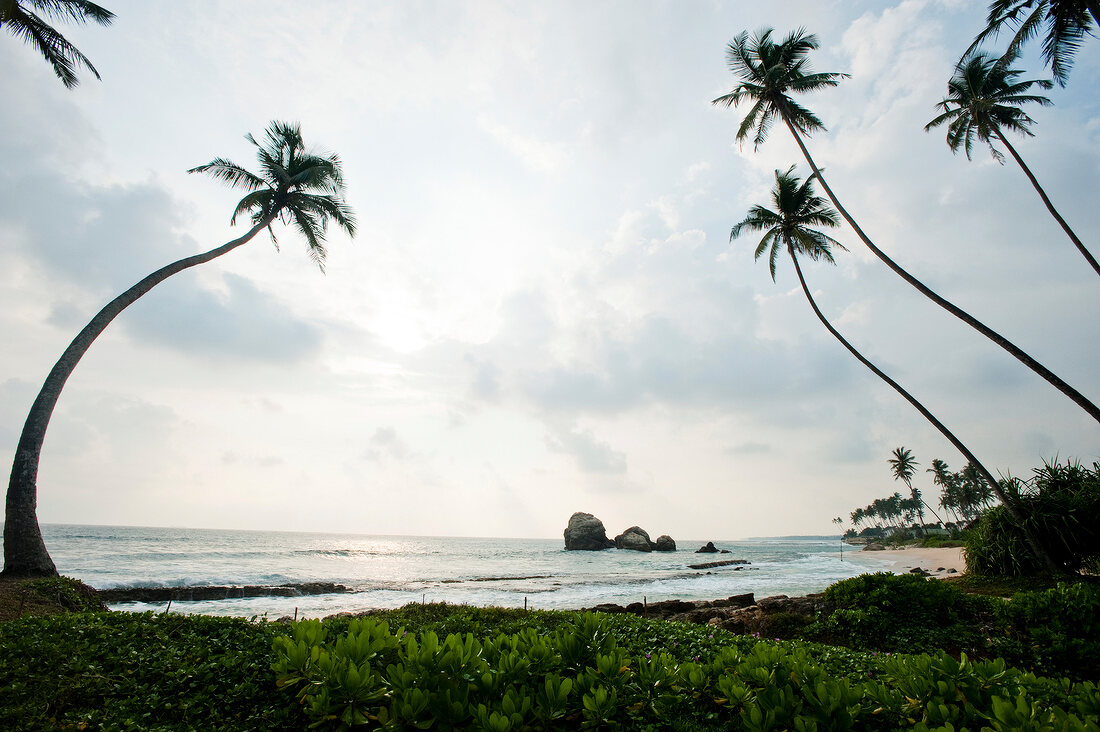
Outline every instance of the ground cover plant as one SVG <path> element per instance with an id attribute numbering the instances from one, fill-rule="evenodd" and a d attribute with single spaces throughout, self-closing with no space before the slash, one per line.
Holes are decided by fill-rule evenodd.
<path id="1" fill-rule="evenodd" d="M 1100 694 L 1095 685 L 1097 592 L 1080 585 L 1067 585 L 1003 600 L 979 598 L 977 603 L 1000 603 L 1007 609 L 984 617 L 1009 661 L 976 658 L 972 652 L 914 654 L 836 646 L 803 639 L 787 641 L 735 635 L 714 627 L 615 615 L 426 604 L 298 624 L 171 614 L 83 612 L 0 622 L 0 729 L 290 729 L 358 727 L 400 729 L 850 729 L 969 728 L 1100 729 Z M 915 633 L 932 618 L 962 630 L 974 599 L 946 584 L 905 576 L 868 575 L 831 587 L 831 612 L 875 609 L 895 626 L 907 628 L 895 641 L 919 649 Z"/>

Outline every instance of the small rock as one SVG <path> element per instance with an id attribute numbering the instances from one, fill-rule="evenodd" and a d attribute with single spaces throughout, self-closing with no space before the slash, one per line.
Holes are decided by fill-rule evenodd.
<path id="1" fill-rule="evenodd" d="M 718 553 L 719 550 L 715 547 L 712 541 L 710 541 L 699 549 L 694 553 Z"/>

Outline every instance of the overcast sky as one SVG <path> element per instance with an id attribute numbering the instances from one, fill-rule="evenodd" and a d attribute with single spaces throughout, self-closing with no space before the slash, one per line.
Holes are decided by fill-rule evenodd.
<path id="1" fill-rule="evenodd" d="M 884 2 L 233 2 L 103 0 L 118 17 L 113 26 L 62 28 L 103 74 L 66 91 L 40 56 L 8 33 L 0 36 L 0 460 L 9 466 L 26 412 L 51 365 L 78 330 L 110 298 L 160 265 L 218 245 L 245 231 L 228 223 L 240 194 L 185 170 L 221 156 L 255 169 L 248 131 L 259 137 L 271 119 L 300 121 L 307 144 L 340 154 L 360 228 L 354 240 L 332 233 L 326 275 L 319 272 L 292 231 L 279 231 L 280 253 L 266 237 L 164 283 L 115 320 L 82 361 L 62 394 L 41 458 L 38 513 L 43 522 L 481 536 L 558 537 L 574 510 L 593 512 L 615 533 L 633 524 L 678 538 L 714 539 L 831 532 L 831 519 L 898 489 L 886 462 L 893 447 L 908 446 L 921 464 L 917 485 L 934 494 L 925 469 L 935 457 L 960 470 L 965 461 L 918 413 L 850 356 L 816 321 L 785 259 L 773 284 L 749 237 L 729 243 L 729 228 L 769 195 L 775 168 L 808 170 L 786 130 L 778 126 L 758 152 L 733 142 L 743 112 L 710 105 L 733 86 L 725 46 L 740 30 L 808 28 L 820 38 L 813 69 L 851 73 L 840 86 L 802 99 L 829 127 L 808 142 L 837 194 L 880 247 L 935 289 L 1005 335 L 1094 401 L 1100 400 L 1100 282 L 1051 218 L 1018 168 L 976 148 L 972 163 L 948 151 L 942 130 L 925 133 L 955 61 L 982 25 L 985 3 L 942 0 Z M 996 473 L 1026 476 L 1046 458 L 1100 459 L 1100 426 L 1060 393 L 890 274 L 845 227 L 837 266 L 809 263 L 803 268 L 824 312 L 857 347 L 916 395 Z M 1066 87 L 1050 91 L 1053 107 L 1028 109 L 1037 126 L 1017 147 L 1085 244 L 1100 256 L 1100 41 L 1088 39 Z M 1027 79 L 1046 73 L 1029 54 Z"/>

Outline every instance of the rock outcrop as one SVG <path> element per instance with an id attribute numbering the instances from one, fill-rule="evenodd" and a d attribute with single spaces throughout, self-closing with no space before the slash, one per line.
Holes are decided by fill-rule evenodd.
<path id="1" fill-rule="evenodd" d="M 601 520 L 589 513 L 576 512 L 570 518 L 564 533 L 565 550 L 600 550 L 614 547 L 615 543 L 608 539 L 604 525 Z"/>
<path id="2" fill-rule="evenodd" d="M 719 550 L 714 546 L 713 542 L 707 542 L 707 544 L 698 549 L 695 553 L 718 553 Z"/>
<path id="3" fill-rule="evenodd" d="M 651 540 L 647 532 L 643 529 L 637 526 L 632 526 L 619 535 L 615 537 L 614 544 L 618 549 L 626 549 L 638 551 L 649 552 L 653 551 L 655 545 Z"/>
<path id="4" fill-rule="evenodd" d="M 676 551 L 676 542 L 668 535 L 661 535 L 655 542 L 654 551 Z"/>
<path id="5" fill-rule="evenodd" d="M 756 600 L 751 592 L 743 595 L 732 596 L 724 600 L 704 601 L 667 600 L 646 604 L 636 602 L 625 606 L 614 604 L 603 604 L 585 610 L 613 613 L 628 613 L 645 617 L 712 625 L 740 634 L 758 634 L 765 637 L 773 637 L 784 633 L 784 628 L 789 628 L 792 622 L 792 616 L 800 616 L 804 624 L 809 624 L 824 607 L 821 594 L 812 594 L 805 597 L 789 597 L 781 595 Z M 781 626 L 775 626 L 771 619 L 777 616 Z"/>

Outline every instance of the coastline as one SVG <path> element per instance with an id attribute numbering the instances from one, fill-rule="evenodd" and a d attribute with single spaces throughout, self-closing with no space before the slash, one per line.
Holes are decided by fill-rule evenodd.
<path id="1" fill-rule="evenodd" d="M 880 567 L 874 571 L 887 571 L 897 574 L 909 573 L 913 568 L 921 569 L 930 576 L 937 577 L 951 576 L 965 573 L 967 569 L 963 547 L 938 547 L 936 548 L 922 548 L 886 549 L 875 551 L 856 550 L 844 552 L 844 559 L 863 564 L 869 567 Z"/>

